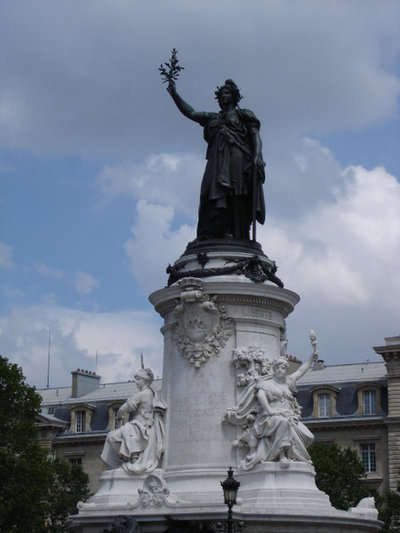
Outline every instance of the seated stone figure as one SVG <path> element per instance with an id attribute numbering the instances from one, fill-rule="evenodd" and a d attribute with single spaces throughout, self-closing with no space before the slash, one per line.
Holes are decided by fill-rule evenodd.
<path id="1" fill-rule="evenodd" d="M 300 408 L 295 398 L 296 380 L 308 370 L 312 362 L 317 359 L 318 353 L 314 352 L 306 362 L 292 375 L 288 375 L 288 362 L 286 358 L 281 356 L 272 362 L 272 374 L 261 376 L 248 385 L 240 397 L 237 408 L 229 409 L 225 415 L 225 421 L 242 427 L 244 431 L 234 445 L 239 446 L 245 445 L 249 448 L 249 452 L 241 463 L 242 469 L 247 470 L 251 469 L 260 463 L 275 461 L 286 463 L 293 461 L 311 462 L 306 448 L 313 442 L 313 435 L 300 420 Z"/>
<path id="2" fill-rule="evenodd" d="M 154 378 L 153 373 L 149 368 L 138 370 L 135 379 L 138 391 L 121 406 L 117 413 L 117 420 L 121 420 L 126 413 L 135 412 L 134 418 L 108 434 L 101 456 L 104 462 L 112 469 L 121 467 L 125 470 L 134 473 L 148 473 L 157 468 L 164 450 L 164 426 L 162 420 L 162 415 L 165 409 L 165 405 L 155 401 L 155 393 L 151 387 Z"/>

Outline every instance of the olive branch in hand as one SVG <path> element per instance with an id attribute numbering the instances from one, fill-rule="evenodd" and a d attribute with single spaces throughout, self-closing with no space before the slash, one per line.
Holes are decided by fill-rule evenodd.
<path id="1" fill-rule="evenodd" d="M 180 71 L 185 69 L 179 65 L 179 61 L 177 57 L 177 51 L 174 47 L 171 52 L 171 56 L 168 62 L 164 62 L 166 63 L 160 65 L 159 69 L 162 79 L 163 83 L 168 83 L 172 81 L 176 81 L 178 79 Z"/>

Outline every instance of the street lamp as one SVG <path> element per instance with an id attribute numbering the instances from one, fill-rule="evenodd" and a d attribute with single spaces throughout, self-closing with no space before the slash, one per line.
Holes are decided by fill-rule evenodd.
<path id="1" fill-rule="evenodd" d="M 236 504 L 236 500 L 240 482 L 233 478 L 233 471 L 231 467 L 229 467 L 228 476 L 223 482 L 221 480 L 221 485 L 223 489 L 224 497 L 224 502 L 228 507 L 228 512 L 227 527 L 226 529 L 227 533 L 232 533 L 237 530 L 232 517 L 232 507 Z M 244 522 L 239 522 L 238 526 L 241 531 Z"/>

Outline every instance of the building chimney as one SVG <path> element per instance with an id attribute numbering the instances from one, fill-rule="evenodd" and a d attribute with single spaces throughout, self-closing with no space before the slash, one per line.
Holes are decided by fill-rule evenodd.
<path id="1" fill-rule="evenodd" d="M 72 376 L 72 391 L 71 396 L 75 398 L 79 397 L 83 395 L 91 392 L 99 388 L 100 381 L 101 377 L 94 372 L 86 370 L 80 369 L 71 372 Z"/>

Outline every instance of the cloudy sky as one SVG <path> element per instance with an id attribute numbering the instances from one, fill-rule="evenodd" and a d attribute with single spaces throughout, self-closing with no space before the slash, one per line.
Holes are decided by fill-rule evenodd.
<path id="1" fill-rule="evenodd" d="M 279 264 L 278 274 L 288 288 L 300 294 L 302 300 L 288 320 L 289 352 L 303 359 L 309 352 L 309 329 L 317 331 L 320 355 L 329 364 L 379 359 L 371 348 L 400 333 L 400 138 L 399 115 L 400 72 L 400 2 L 387 0 L 259 0 L 204 0 L 195 3 L 184 0 L 58 0 L 0 0 L 0 181 L 1 193 L 0 272 L 0 352 L 21 365 L 30 384 L 46 386 L 49 327 L 51 334 L 50 386 L 69 385 L 71 369 L 96 369 L 105 382 L 128 379 L 139 364 L 140 352 L 157 373 L 161 374 L 162 352 L 161 322 L 147 299 L 149 293 L 166 285 L 165 267 L 180 255 L 195 232 L 197 204 L 206 148 L 200 127 L 179 114 L 161 82 L 157 68 L 176 46 L 184 69 L 177 88 L 196 110 L 215 111 L 214 89 L 227 78 L 235 79 L 244 96 L 241 105 L 253 110 L 260 119 L 267 173 L 265 192 L 269 218 L 257 234 L 265 253 Z"/>

